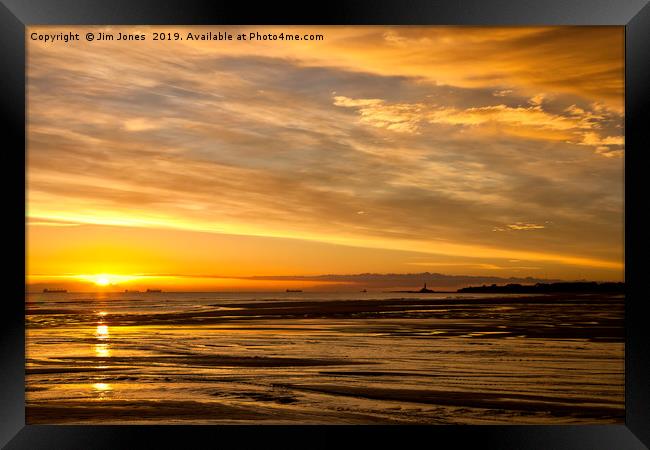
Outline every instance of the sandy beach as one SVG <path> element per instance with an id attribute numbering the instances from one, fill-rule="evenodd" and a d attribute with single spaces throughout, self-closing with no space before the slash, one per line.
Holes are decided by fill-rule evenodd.
<path id="1" fill-rule="evenodd" d="M 339 424 L 622 423 L 624 416 L 624 371 L 623 298 L 603 295 L 484 296 L 478 295 L 435 295 L 398 298 L 393 294 L 336 295 L 332 294 L 121 294 L 34 294 L 27 302 L 27 423 L 160 423 Z"/>

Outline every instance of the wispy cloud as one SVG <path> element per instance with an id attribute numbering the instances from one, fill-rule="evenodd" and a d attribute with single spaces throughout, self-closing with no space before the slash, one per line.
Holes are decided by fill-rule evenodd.
<path id="1" fill-rule="evenodd" d="M 545 225 L 532 223 L 517 222 L 512 224 L 508 224 L 504 227 L 495 227 L 492 231 L 521 231 L 536 230 L 540 230 L 546 228 Z"/>
<path id="2" fill-rule="evenodd" d="M 397 132 L 412 133 L 419 133 L 424 123 L 470 127 L 470 131 L 491 134 L 506 134 L 518 137 L 548 141 L 574 141 L 579 145 L 592 147 L 596 153 L 607 157 L 622 156 L 623 137 L 618 129 L 615 136 L 601 136 L 598 131 L 605 120 L 604 115 L 572 105 L 559 114 L 546 111 L 541 105 L 547 96 L 540 94 L 529 100 L 530 106 L 509 106 L 502 104 L 461 109 L 433 103 L 400 103 L 390 104 L 381 99 L 355 99 L 339 96 L 334 97 L 334 105 L 357 109 L 360 116 L 360 123 Z M 603 153 L 604 148 L 609 150 Z"/>

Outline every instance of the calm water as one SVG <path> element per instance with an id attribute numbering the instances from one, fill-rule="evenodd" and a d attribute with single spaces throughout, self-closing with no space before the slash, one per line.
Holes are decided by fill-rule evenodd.
<path id="1" fill-rule="evenodd" d="M 434 424 L 527 423 L 601 423 L 624 422 L 624 363 L 623 298 L 601 296 L 511 296 L 443 294 L 326 294 L 286 293 L 276 294 L 168 293 L 71 294 L 29 294 L 27 300 L 27 423 L 317 423 L 423 423 Z"/>

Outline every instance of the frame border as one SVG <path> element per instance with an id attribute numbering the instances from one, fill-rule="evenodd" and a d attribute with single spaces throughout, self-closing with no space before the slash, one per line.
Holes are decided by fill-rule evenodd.
<path id="1" fill-rule="evenodd" d="M 454 447 L 481 446 L 518 449 L 641 449 L 650 447 L 650 347 L 643 330 L 647 325 L 642 310 L 648 283 L 641 264 L 643 249 L 650 248 L 648 236 L 643 234 L 638 187 L 643 179 L 644 153 L 647 135 L 649 87 L 646 82 L 650 71 L 650 0 L 489 0 L 442 1 L 438 0 L 378 0 L 334 1 L 316 5 L 264 2 L 252 8 L 249 4 L 196 0 L 120 0 L 109 2 L 98 0 L 3 0 L 0 4 L 0 108 L 5 139 L 12 143 L 2 154 L 9 172 L 15 172 L 25 188 L 25 152 L 25 27 L 31 25 L 151 24 L 226 25 L 236 24 L 331 25 L 613 25 L 626 26 L 625 66 L 625 264 L 626 270 L 625 425 L 497 426 L 456 426 L 408 427 L 410 437 L 453 443 Z M 11 295 L 4 303 L 0 331 L 0 354 L 3 364 L 0 373 L 0 445 L 8 449 L 83 448 L 112 448 L 116 444 L 129 448 L 137 445 L 169 447 L 183 446 L 195 439 L 217 442 L 234 439 L 240 447 L 261 438 L 296 446 L 305 444 L 299 437 L 310 435 L 310 446 L 336 445 L 350 438 L 404 445 L 404 428 L 373 426 L 244 426 L 62 426 L 25 425 L 24 357 L 25 337 L 24 304 L 16 299 L 25 295 L 25 265 L 10 265 Z M 25 261 L 25 193 L 13 181 L 4 200 L 14 214 L 6 218 L 16 249 L 16 261 Z"/>

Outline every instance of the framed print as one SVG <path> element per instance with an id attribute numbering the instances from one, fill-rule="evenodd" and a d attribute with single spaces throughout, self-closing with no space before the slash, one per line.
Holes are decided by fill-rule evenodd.
<path id="1" fill-rule="evenodd" d="M 248 446 L 258 439 L 334 445 L 351 437 L 400 443 L 406 435 L 463 446 L 497 448 L 645 448 L 648 444 L 648 351 L 644 335 L 641 201 L 645 130 L 650 9 L 645 2 L 484 2 L 436 3 L 336 2 L 311 10 L 266 4 L 259 9 L 208 2 L 5 2 L 2 8 L 3 92 L 8 164 L 12 176 L 7 221 L 23 265 L 11 264 L 11 291 L 3 317 L 2 444 L 9 448 L 94 448 L 187 445 L 187 441 L 226 439 Z"/>

